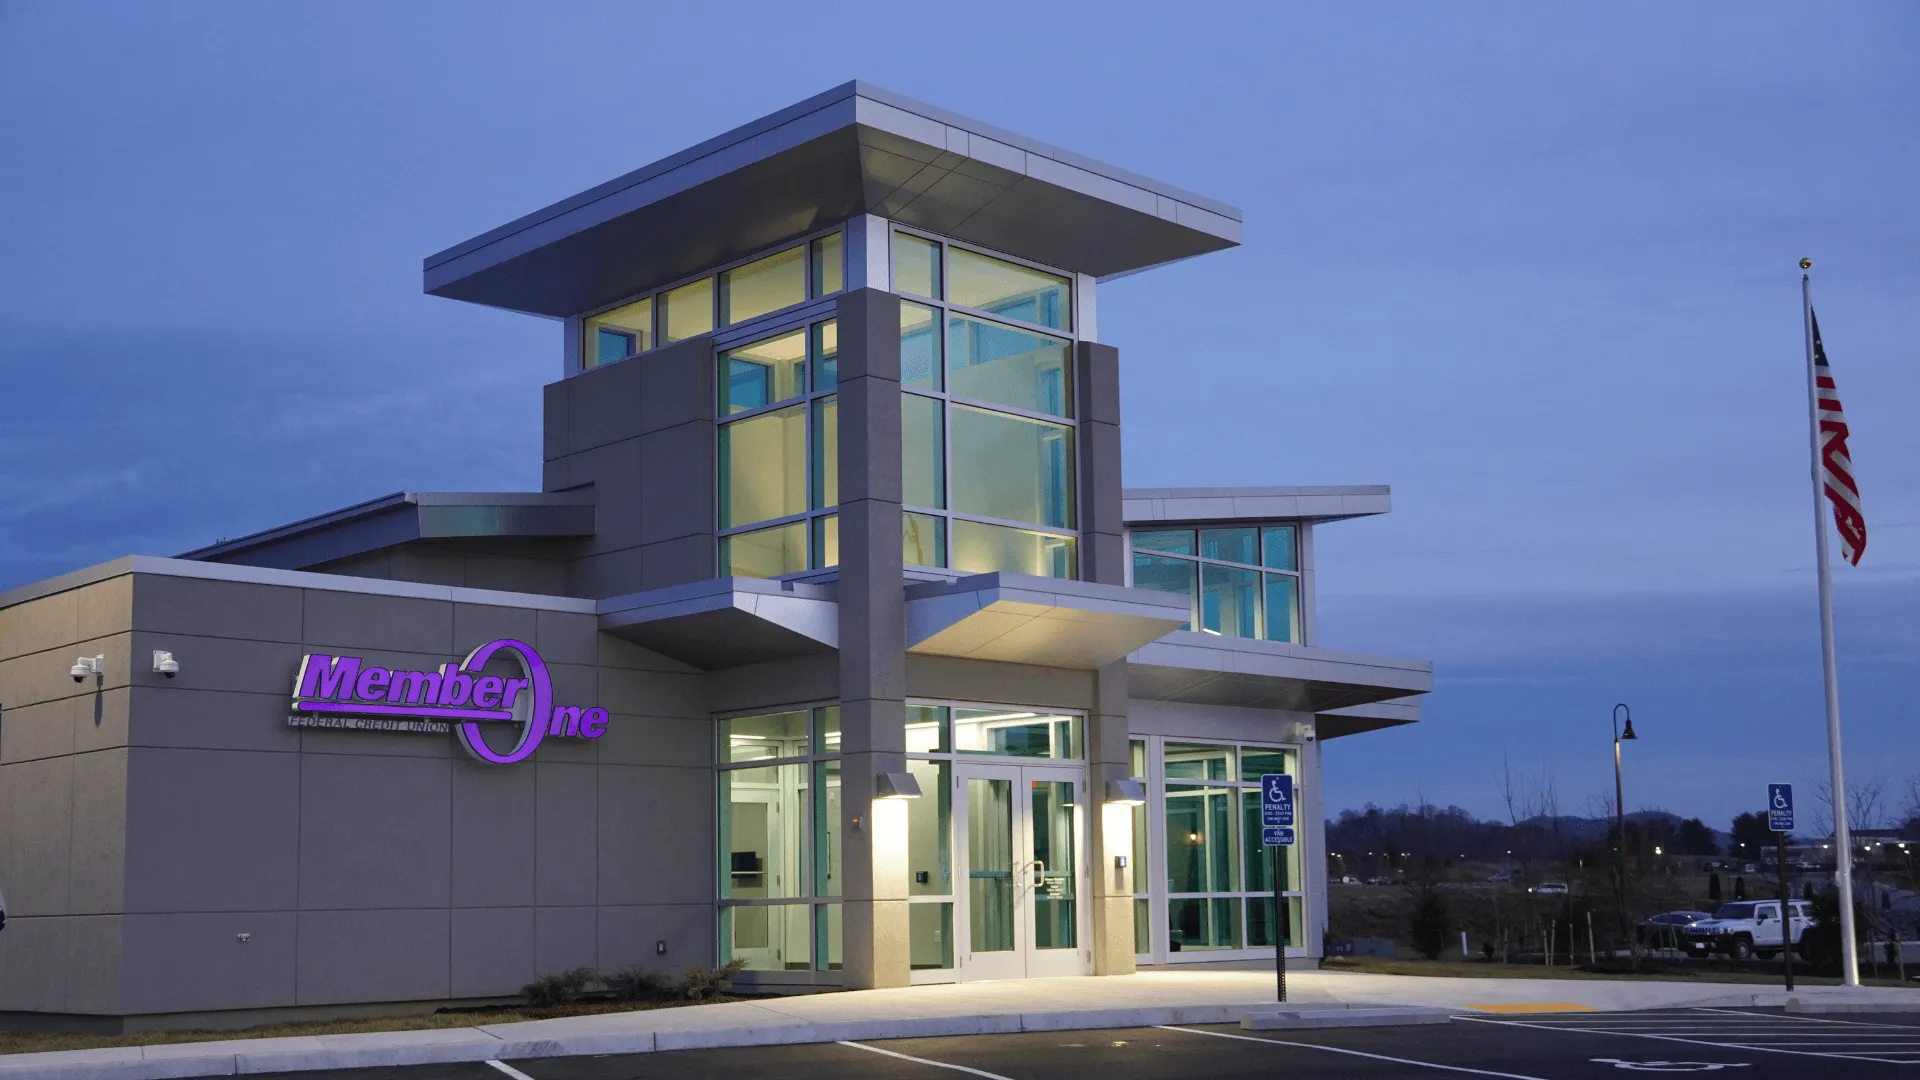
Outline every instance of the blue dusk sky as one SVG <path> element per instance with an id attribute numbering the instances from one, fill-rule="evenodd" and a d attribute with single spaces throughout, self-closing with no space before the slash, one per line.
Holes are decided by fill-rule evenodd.
<path id="1" fill-rule="evenodd" d="M 538 488 L 540 386 L 558 375 L 559 324 L 421 295 L 421 257 L 799 99 L 856 77 L 1243 207 L 1246 245 L 1103 286 L 1100 331 L 1123 355 L 1126 474 L 1130 486 L 1388 483 L 1395 512 L 1320 531 L 1322 645 L 1434 659 L 1438 676 L 1421 725 L 1328 744 L 1328 809 L 1424 797 L 1495 816 L 1499 762 L 1553 775 L 1570 812 L 1609 787 L 1608 710 L 1628 701 L 1644 739 L 1628 749 L 1628 801 L 1727 822 L 1776 780 L 1814 781 L 1824 770 L 1797 258 L 1809 256 L 1872 535 L 1863 565 L 1835 569 L 1850 771 L 1901 788 L 1920 775 L 1920 367 L 1920 7 L 1906 3 L 1168 5 L 91 3 L 8 0 L 0 20 L 0 588 L 132 553 L 169 554 L 393 491 Z"/>

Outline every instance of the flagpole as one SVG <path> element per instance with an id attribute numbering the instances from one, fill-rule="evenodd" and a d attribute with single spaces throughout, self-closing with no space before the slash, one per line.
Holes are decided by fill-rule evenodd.
<path id="1" fill-rule="evenodd" d="M 1806 352 L 1810 426 L 1810 440 L 1819 607 L 1832 806 L 1836 852 L 1836 882 L 1840 903 L 1842 984 L 1860 986 L 1852 880 L 1850 827 L 1848 821 L 1842 756 L 1837 661 L 1835 642 L 1821 449 L 1809 274 L 1802 272 L 1803 324 Z M 1783 922 L 1783 929 L 1790 935 L 1791 922 Z M 1811 264 L 1803 259 L 1803 269 Z"/>

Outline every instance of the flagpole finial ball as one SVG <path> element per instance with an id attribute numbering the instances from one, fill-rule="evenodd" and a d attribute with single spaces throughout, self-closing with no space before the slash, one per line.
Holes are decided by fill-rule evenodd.
<path id="1" fill-rule="evenodd" d="M 1812 265 L 1812 261 L 1808 258 L 1802 258 L 1799 262 L 1800 269 L 1809 269 Z"/>

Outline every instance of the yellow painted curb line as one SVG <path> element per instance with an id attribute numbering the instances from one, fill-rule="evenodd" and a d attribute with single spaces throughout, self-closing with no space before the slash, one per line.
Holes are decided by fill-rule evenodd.
<path id="1" fill-rule="evenodd" d="M 1561 1002 L 1557 1003 L 1516 1003 L 1470 1004 L 1467 1008 L 1490 1013 L 1507 1013 L 1514 1014 L 1537 1013 L 1578 1012 L 1600 1011 L 1593 1007 L 1575 1003 Z"/>

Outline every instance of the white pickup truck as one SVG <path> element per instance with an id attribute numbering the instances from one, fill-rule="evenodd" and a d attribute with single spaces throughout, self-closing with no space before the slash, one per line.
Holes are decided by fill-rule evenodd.
<path id="1" fill-rule="evenodd" d="M 1765 959 L 1777 956 L 1782 945 L 1783 927 L 1779 901 L 1744 901 L 1722 905 L 1711 918 L 1692 923 L 1681 930 L 1688 953 L 1698 956 L 1719 953 L 1736 960 L 1744 960 L 1757 956 Z M 1790 941 L 1798 946 L 1806 930 L 1814 924 L 1809 902 L 1796 900 L 1790 902 L 1791 924 Z"/>

